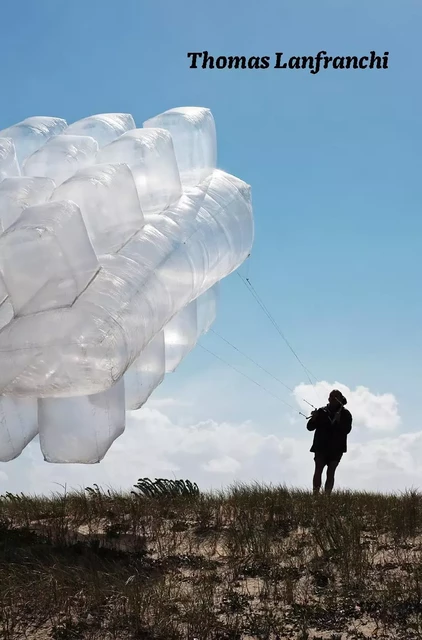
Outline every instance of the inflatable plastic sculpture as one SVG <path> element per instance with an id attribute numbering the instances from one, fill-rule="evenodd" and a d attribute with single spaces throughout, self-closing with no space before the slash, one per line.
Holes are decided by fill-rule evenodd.
<path id="1" fill-rule="evenodd" d="M 169 372 L 173 372 L 215 320 L 218 282 L 238 268 L 249 254 L 253 241 L 253 220 L 250 187 L 245 182 L 216 168 L 216 135 L 214 119 L 208 108 L 188 107 L 169 110 L 137 126 L 130 114 L 96 114 L 69 125 L 60 117 L 31 117 L 0 132 L 0 461 L 14 460 L 37 435 L 45 461 L 59 463 L 99 463 L 115 440 L 124 432 L 126 411 L 140 409 Z"/>

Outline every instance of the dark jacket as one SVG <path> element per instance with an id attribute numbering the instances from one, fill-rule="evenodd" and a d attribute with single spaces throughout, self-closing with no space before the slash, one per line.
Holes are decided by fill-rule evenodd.
<path id="1" fill-rule="evenodd" d="M 331 411 L 327 406 L 314 412 L 307 424 L 308 431 L 315 431 L 313 443 L 312 447 L 310 451 L 315 453 L 332 454 L 339 454 L 347 452 L 347 436 L 350 432 L 352 428 L 352 416 L 350 412 L 343 407 L 336 419 L 336 411 Z"/>

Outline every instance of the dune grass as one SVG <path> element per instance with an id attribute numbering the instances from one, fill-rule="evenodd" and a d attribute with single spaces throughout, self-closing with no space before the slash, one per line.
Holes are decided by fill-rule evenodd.
<path id="1" fill-rule="evenodd" d="M 5 639 L 58 640 L 214 640 L 245 639 L 344 640 L 350 638 L 422 638 L 422 497 L 416 490 L 400 495 L 338 492 L 329 497 L 278 487 L 236 485 L 220 493 L 203 493 L 192 483 L 153 482 L 143 479 L 127 494 L 94 488 L 46 497 L 7 494 L 0 498 L 0 637 Z"/>

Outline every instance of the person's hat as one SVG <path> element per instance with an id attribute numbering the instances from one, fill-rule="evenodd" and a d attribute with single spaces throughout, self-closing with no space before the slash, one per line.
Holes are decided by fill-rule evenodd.
<path id="1" fill-rule="evenodd" d="M 335 397 L 343 406 L 347 404 L 347 400 L 344 396 L 338 389 L 331 390 L 330 397 Z"/>

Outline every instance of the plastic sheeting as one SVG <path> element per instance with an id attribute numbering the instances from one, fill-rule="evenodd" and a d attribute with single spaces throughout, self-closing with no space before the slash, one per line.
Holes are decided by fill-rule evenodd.
<path id="1" fill-rule="evenodd" d="M 31 206 L 48 202 L 55 188 L 55 182 L 48 178 L 37 177 L 33 178 L 29 177 L 10 177 L 3 180 L 0 184 L 0 232 L 2 233 L 18 220 L 25 208 Z"/>
<path id="2" fill-rule="evenodd" d="M 86 232 L 86 228 L 79 208 L 70 200 L 56 202 L 50 202 L 25 208 L 18 220 L 0 236 L 0 269 L 14 309 L 18 316 L 71 305 L 93 277 L 98 269 L 97 258 Z"/>
<path id="3" fill-rule="evenodd" d="M 194 347 L 196 343 L 198 335 L 197 320 L 197 302 L 195 300 L 179 311 L 165 327 L 164 331 L 165 341 L 165 361 L 166 373 L 174 372 L 181 362 Z"/>
<path id="4" fill-rule="evenodd" d="M 113 387 L 101 393 L 89 396 L 67 398 L 63 399 L 53 398 L 39 399 L 38 404 L 38 416 L 40 428 L 40 445 L 46 461 L 50 462 L 73 463 L 97 463 L 103 458 L 113 441 L 123 433 L 125 426 L 125 399 L 124 378 L 121 378 Z"/>
<path id="5" fill-rule="evenodd" d="M 136 129 L 136 124 L 131 114 L 99 114 L 84 118 L 68 126 L 63 132 L 66 135 L 70 135 L 89 136 L 97 142 L 99 149 L 109 144 L 131 129 Z"/>
<path id="6" fill-rule="evenodd" d="M 197 327 L 198 337 L 199 337 L 207 333 L 214 322 L 216 318 L 219 298 L 219 282 L 202 294 L 197 300 Z"/>
<path id="7" fill-rule="evenodd" d="M 98 144 L 93 138 L 86 136 L 59 135 L 50 139 L 46 144 L 28 158 L 23 165 L 22 172 L 27 176 L 52 178 L 58 186 L 77 172 L 76 171 L 94 163 L 95 158 L 98 150 Z"/>
<path id="8" fill-rule="evenodd" d="M 136 410 L 141 408 L 149 398 L 151 394 L 161 383 L 164 379 L 165 373 L 165 350 L 164 331 L 160 331 L 156 335 L 144 349 L 124 375 L 126 407 L 127 410 Z"/>
<path id="9" fill-rule="evenodd" d="M 0 138 L 6 138 L 11 140 L 14 146 L 17 159 L 21 169 L 26 159 L 42 147 L 50 138 L 63 132 L 67 125 L 66 121 L 60 118 L 35 116 L 27 119 L 0 131 Z"/>
<path id="10" fill-rule="evenodd" d="M 138 129 L 130 114 L 98 114 L 69 125 L 60 118 L 34 117 L 0 132 L 0 404 L 0 460 L 7 461 L 17 457 L 38 432 L 45 461 L 59 463 L 98 463 L 125 429 L 125 412 L 140 409 L 169 372 L 173 373 L 216 319 L 219 282 L 239 267 L 251 251 L 254 231 L 250 187 L 244 181 L 216 168 L 216 128 L 211 112 L 205 108 L 190 107 L 173 109 L 148 120 Z"/>
<path id="11" fill-rule="evenodd" d="M 175 108 L 158 115 L 144 122 L 144 128 L 159 128 L 169 131 L 173 141 L 181 182 L 186 187 L 195 186 L 208 176 L 216 166 L 217 156 L 217 143 L 214 119 L 209 109 L 189 108 Z"/>
<path id="12" fill-rule="evenodd" d="M 14 317 L 14 311 L 4 282 L 0 276 L 0 330 L 12 321 Z"/>
<path id="13" fill-rule="evenodd" d="M 81 211 L 88 235 L 97 255 L 117 252 L 144 224 L 144 219 L 132 173 L 127 164 L 101 164 L 88 167 L 79 171 L 55 190 L 51 198 L 56 201 L 70 200 L 77 204 Z"/>
<path id="14" fill-rule="evenodd" d="M 20 167 L 19 167 L 16 155 L 16 151 L 12 140 L 6 138 L 2 139 L 0 136 L 0 184 L 5 179 L 10 177 L 19 176 L 20 174 Z"/>
<path id="15" fill-rule="evenodd" d="M 179 172 L 171 136 L 167 130 L 158 129 L 135 129 L 127 132 L 118 139 L 100 150 L 97 155 L 97 163 L 126 163 L 132 172 L 143 213 L 147 216 L 161 212 L 178 199 L 182 194 L 182 190 Z"/>
<path id="16" fill-rule="evenodd" d="M 16 398 L 3 396 L 0 400 L 0 462 L 6 462 L 12 460 L 18 457 L 24 449 L 35 437 L 38 431 L 37 400 L 33 398 L 18 399 Z"/>

